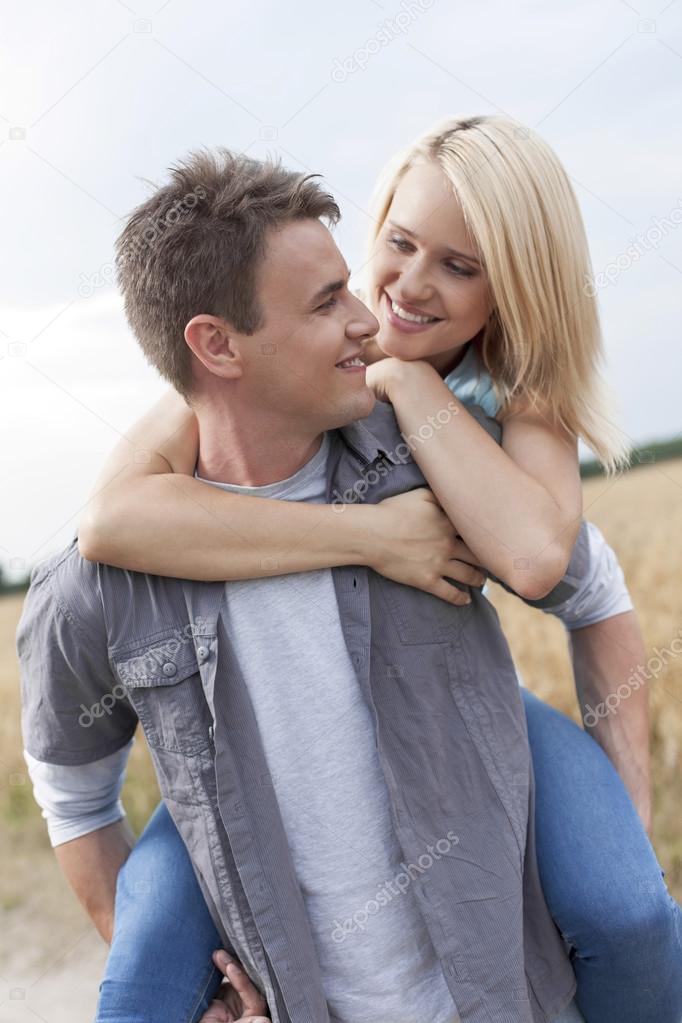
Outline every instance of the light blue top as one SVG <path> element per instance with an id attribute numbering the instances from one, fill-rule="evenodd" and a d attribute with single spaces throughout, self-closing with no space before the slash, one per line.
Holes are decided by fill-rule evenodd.
<path id="1" fill-rule="evenodd" d="M 474 345 L 470 344 L 461 362 L 445 377 L 444 382 L 455 396 L 465 405 L 476 405 L 482 408 L 489 417 L 496 418 L 500 405 L 490 374 L 485 368 Z"/>

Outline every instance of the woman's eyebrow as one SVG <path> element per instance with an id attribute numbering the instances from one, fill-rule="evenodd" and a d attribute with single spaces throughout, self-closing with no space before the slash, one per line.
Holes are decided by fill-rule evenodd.
<path id="1" fill-rule="evenodd" d="M 480 262 L 478 258 L 473 255 L 446 246 L 444 249 L 447 253 L 461 258 L 480 266 Z M 412 238 L 418 241 L 418 237 L 415 233 L 391 220 L 388 221 L 390 226 Z"/>

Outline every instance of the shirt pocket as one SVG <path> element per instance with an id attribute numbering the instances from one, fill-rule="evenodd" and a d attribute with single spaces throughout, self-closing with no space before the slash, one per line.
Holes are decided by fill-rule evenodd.
<path id="1" fill-rule="evenodd" d="M 400 642 L 405 645 L 416 645 L 448 643 L 457 637 L 472 613 L 473 605 L 455 606 L 433 595 L 379 576 L 379 586 L 381 594 L 395 626 Z"/>
<path id="2" fill-rule="evenodd" d="M 204 693 L 197 655 L 207 660 L 216 643 L 209 637 L 200 637 L 196 652 L 193 640 L 186 638 L 178 639 L 179 629 L 163 635 L 157 635 L 145 645 L 119 652 L 112 651 L 112 659 L 116 672 L 139 719 L 150 747 L 194 757 L 212 747 L 213 717 Z"/>

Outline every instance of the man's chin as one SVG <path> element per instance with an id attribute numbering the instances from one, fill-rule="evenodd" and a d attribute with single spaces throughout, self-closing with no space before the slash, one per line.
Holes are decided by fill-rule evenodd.
<path id="1" fill-rule="evenodd" d="M 377 399 L 372 389 L 366 386 L 353 394 L 349 394 L 339 398 L 335 404 L 333 416 L 329 417 L 334 420 L 328 424 L 327 429 L 338 428 L 369 416 L 373 410 Z"/>
<path id="2" fill-rule="evenodd" d="M 352 418 L 357 419 L 362 419 L 369 415 L 373 410 L 377 400 L 374 392 L 370 387 L 366 386 L 363 392 L 357 396 L 357 402 L 359 410 L 357 414 Z"/>

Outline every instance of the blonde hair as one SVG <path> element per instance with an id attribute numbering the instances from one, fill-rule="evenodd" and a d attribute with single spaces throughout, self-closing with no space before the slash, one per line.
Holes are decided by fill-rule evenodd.
<path id="1" fill-rule="evenodd" d="M 514 121 L 496 115 L 449 119 L 421 137 L 390 161 L 380 178 L 374 198 L 374 222 L 370 242 L 373 247 L 387 215 L 400 180 L 415 163 L 434 160 L 452 185 L 488 277 L 494 309 L 483 331 L 481 353 L 485 367 L 490 373 L 503 409 L 529 404 L 540 407 L 572 433 L 585 441 L 609 474 L 628 465 L 628 444 L 608 413 L 609 407 L 600 370 L 603 354 L 601 332 L 586 236 L 577 201 L 567 175 L 555 153 L 538 135 Z"/>

